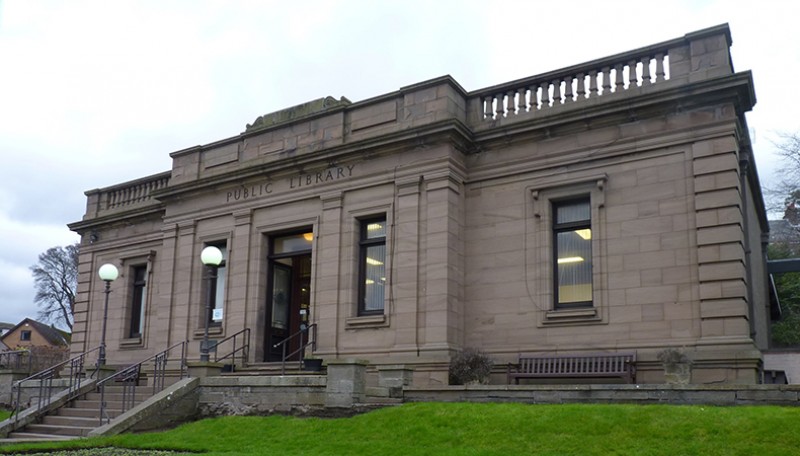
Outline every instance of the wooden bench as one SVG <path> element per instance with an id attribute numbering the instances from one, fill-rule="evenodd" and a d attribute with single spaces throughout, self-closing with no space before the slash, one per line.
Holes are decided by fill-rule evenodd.
<path id="1" fill-rule="evenodd" d="M 507 371 L 508 383 L 514 382 L 519 385 L 519 379 L 566 378 L 621 378 L 628 383 L 636 383 L 636 373 L 635 368 L 636 356 L 635 352 L 617 352 L 615 353 L 589 353 L 550 355 L 540 354 L 519 354 L 518 364 L 509 364 Z"/>

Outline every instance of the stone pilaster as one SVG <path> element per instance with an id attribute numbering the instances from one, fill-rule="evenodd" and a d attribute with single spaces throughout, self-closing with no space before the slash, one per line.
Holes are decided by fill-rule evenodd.
<path id="1" fill-rule="evenodd" d="M 186 221 L 177 223 L 177 236 L 175 242 L 173 265 L 173 280 L 172 299 L 173 317 L 172 324 L 173 330 L 171 344 L 181 340 L 190 340 L 193 332 L 199 325 L 199 314 L 202 310 L 199 302 L 192 301 L 193 273 L 195 256 L 199 262 L 199 252 L 195 252 L 195 239 L 196 227 L 194 221 Z M 188 357 L 199 356 L 199 343 L 188 345 Z M 193 304 L 198 308 L 192 309 Z"/>
<path id="2" fill-rule="evenodd" d="M 733 136 L 694 143 L 692 148 L 695 195 L 695 213 L 697 232 L 701 330 L 701 336 L 707 343 L 713 339 L 730 342 L 749 342 L 749 332 L 742 204 L 738 165 L 738 153 Z"/>
<path id="3" fill-rule="evenodd" d="M 394 288 L 393 317 L 396 329 L 395 346 L 397 350 L 417 351 L 418 345 L 419 331 L 417 314 L 419 310 L 420 238 L 420 176 L 414 176 L 404 179 L 398 179 L 396 186 L 397 191 L 395 229 L 392 240 L 395 244 L 393 248 Z"/>
<path id="4" fill-rule="evenodd" d="M 228 249 L 228 283 L 226 292 L 227 296 L 223 307 L 223 326 L 226 337 L 254 324 L 256 308 L 249 308 L 249 297 L 255 292 L 247 285 L 259 283 L 257 279 L 251 272 L 250 264 L 251 250 L 252 211 L 250 209 L 234 212 L 234 229 L 231 244 Z"/>
<path id="5" fill-rule="evenodd" d="M 317 232 L 315 234 L 317 246 L 316 273 L 314 296 L 312 300 L 311 321 L 318 324 L 317 329 L 317 351 L 338 353 L 339 327 L 339 311 L 345 312 L 344 317 L 351 315 L 347 309 L 340 309 L 339 289 L 344 285 L 340 283 L 340 271 L 342 254 L 341 249 L 342 211 L 343 202 L 341 192 L 332 192 L 321 195 L 322 205 L 322 214 Z"/>
<path id="6" fill-rule="evenodd" d="M 463 206 L 462 180 L 449 170 L 443 173 L 425 176 L 426 190 L 426 224 L 425 301 L 419 313 L 424 322 L 424 329 L 421 333 L 421 349 L 433 355 L 447 355 L 449 350 L 460 349 L 463 338 L 463 247 L 461 239 Z"/>

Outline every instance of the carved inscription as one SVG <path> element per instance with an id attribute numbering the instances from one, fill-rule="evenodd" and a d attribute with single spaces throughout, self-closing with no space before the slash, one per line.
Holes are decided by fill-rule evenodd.
<path id="1" fill-rule="evenodd" d="M 275 191 L 279 192 L 295 190 L 352 177 L 355 166 L 355 164 L 342 166 L 332 167 L 317 172 L 307 173 L 301 173 L 294 176 L 290 176 L 282 181 L 272 182 L 257 183 L 245 185 L 241 185 L 226 192 L 226 202 L 233 202 L 265 197 L 270 195 Z"/>

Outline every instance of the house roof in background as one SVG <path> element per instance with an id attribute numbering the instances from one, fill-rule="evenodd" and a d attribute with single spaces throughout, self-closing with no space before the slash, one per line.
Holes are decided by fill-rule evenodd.
<path id="1" fill-rule="evenodd" d="M 56 328 L 29 318 L 25 318 L 21 322 L 14 326 L 0 338 L 0 342 L 9 334 L 13 332 L 18 328 L 27 323 L 34 328 L 52 345 L 66 345 L 69 343 L 71 334 L 60 330 Z"/>

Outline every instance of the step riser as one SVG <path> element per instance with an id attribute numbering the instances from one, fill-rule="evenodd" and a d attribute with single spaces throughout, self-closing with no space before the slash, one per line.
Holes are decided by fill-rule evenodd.
<path id="1" fill-rule="evenodd" d="M 90 431 L 97 426 L 87 427 L 72 427 L 52 426 L 41 424 L 32 424 L 25 427 L 25 432 L 40 434 L 56 435 L 61 436 L 76 436 L 78 437 L 87 436 Z"/>
<path id="2" fill-rule="evenodd" d="M 76 439 L 76 436 L 59 436 L 53 435 L 37 434 L 25 432 L 11 432 L 8 438 L 23 441 L 30 442 L 53 441 L 60 441 Z M 13 443 L 5 440 L 4 439 L 3 443 Z"/>
<path id="3" fill-rule="evenodd" d="M 105 401 L 122 401 L 124 395 L 120 393 L 113 393 L 105 392 Z M 133 396 L 136 401 L 140 401 L 152 396 L 152 392 L 150 391 L 145 392 L 137 391 Z M 85 395 L 85 400 L 93 400 L 98 401 L 102 398 L 100 393 L 92 392 Z M 127 395 L 126 398 L 130 398 L 131 395 Z"/>
<path id="4" fill-rule="evenodd" d="M 86 409 L 66 408 L 62 408 L 57 411 L 57 415 L 53 415 L 55 416 L 81 418 L 96 418 L 99 414 L 99 409 Z M 106 409 L 106 413 L 112 418 L 116 417 L 122 413 L 120 409 Z"/>
<path id="5" fill-rule="evenodd" d="M 81 409 L 91 409 L 100 410 L 100 400 L 95 401 L 83 400 L 81 401 L 77 401 L 72 404 L 72 408 Z M 124 404 L 120 401 L 112 401 L 106 400 L 106 409 L 122 409 Z M 138 400 L 132 405 L 137 405 L 143 402 L 143 400 Z"/>
<path id="6" fill-rule="evenodd" d="M 61 426 L 82 427 L 93 428 L 101 425 L 99 418 L 95 417 L 78 418 L 74 417 L 54 416 L 44 416 L 42 424 L 53 426 Z"/>

